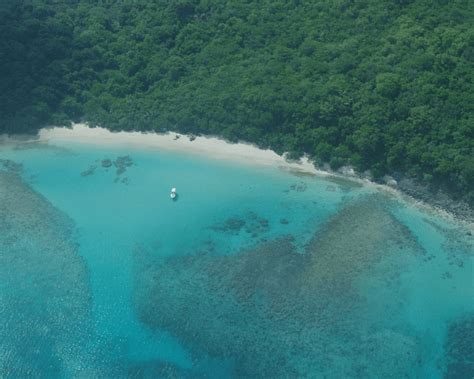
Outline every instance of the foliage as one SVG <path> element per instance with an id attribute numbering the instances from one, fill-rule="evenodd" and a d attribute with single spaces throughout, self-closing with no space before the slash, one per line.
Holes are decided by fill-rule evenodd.
<path id="1" fill-rule="evenodd" d="M 360 170 L 370 169 L 375 177 L 399 172 L 445 189 L 474 203 L 474 118 L 473 114 L 474 2 L 466 0 L 442 1 L 337 0 L 331 2 L 307 0 L 264 0 L 257 3 L 244 0 L 102 1 L 77 0 L 64 3 L 40 0 L 0 2 L 0 130 L 19 132 L 44 125 L 83 120 L 115 130 L 168 130 L 219 135 L 232 140 L 248 140 L 281 153 L 288 151 L 293 158 L 307 152 L 316 162 L 331 162 L 335 167 L 350 163 Z"/>

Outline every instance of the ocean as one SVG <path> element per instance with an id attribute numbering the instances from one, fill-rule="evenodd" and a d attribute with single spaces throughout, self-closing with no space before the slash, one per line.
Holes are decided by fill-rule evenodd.
<path id="1" fill-rule="evenodd" d="M 4 143 L 0 148 L 0 378 L 84 378 L 224 378 L 231 377 L 272 378 L 284 377 L 339 378 L 468 378 L 474 376 L 474 320 L 473 237 L 465 226 L 368 186 L 337 178 L 321 177 L 270 166 L 253 165 L 188 153 L 142 148 L 57 141 Z M 177 201 L 170 199 L 170 188 L 177 187 Z"/>

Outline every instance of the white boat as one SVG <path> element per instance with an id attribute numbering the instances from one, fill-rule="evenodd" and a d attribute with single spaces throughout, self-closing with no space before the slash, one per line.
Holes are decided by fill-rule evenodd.
<path id="1" fill-rule="evenodd" d="M 176 188 L 172 188 L 171 191 L 170 195 L 171 199 L 176 199 L 177 195 L 177 193 Z"/>

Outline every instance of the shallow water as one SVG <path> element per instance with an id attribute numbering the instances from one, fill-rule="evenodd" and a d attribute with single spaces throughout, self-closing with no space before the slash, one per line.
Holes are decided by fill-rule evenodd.
<path id="1" fill-rule="evenodd" d="M 470 377 L 474 374 L 472 341 L 474 336 L 473 240 L 465 228 L 365 187 L 308 176 L 299 176 L 275 168 L 250 166 L 189 155 L 130 148 L 115 148 L 60 142 L 53 144 L 12 144 L 0 146 L 0 377 L 306 377 Z M 178 187 L 179 201 L 169 199 L 169 189 Z"/>

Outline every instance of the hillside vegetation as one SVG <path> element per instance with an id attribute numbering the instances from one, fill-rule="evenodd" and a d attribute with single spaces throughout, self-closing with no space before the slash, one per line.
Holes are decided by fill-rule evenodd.
<path id="1" fill-rule="evenodd" d="M 360 1 L 272 0 L 252 1 L 248 0 L 94 1 L 2 0 L 0 6 L 0 130 L 13 133 L 28 131 L 44 125 L 83 120 L 115 130 L 173 130 L 190 133 L 215 134 L 231 140 L 247 140 L 297 158 L 306 152 L 318 163 L 329 162 L 334 169 L 349 163 L 361 171 L 370 169 L 375 179 L 387 174 L 399 173 L 447 191 L 474 204 L 474 101 L 473 84 L 474 68 L 474 0 L 364 0 Z"/>

